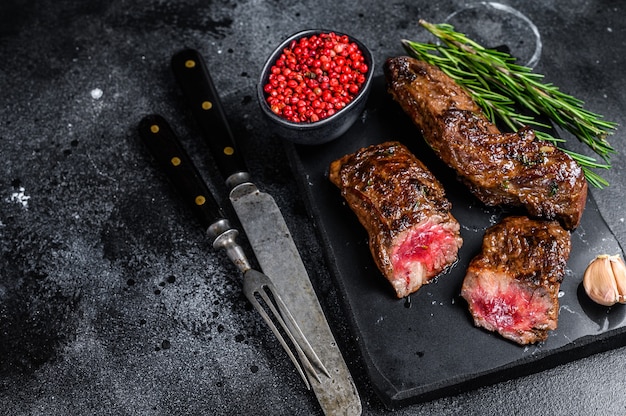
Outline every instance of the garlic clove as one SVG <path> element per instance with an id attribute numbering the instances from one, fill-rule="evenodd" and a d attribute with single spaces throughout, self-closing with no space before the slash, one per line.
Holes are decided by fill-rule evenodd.
<path id="1" fill-rule="evenodd" d="M 611 306 L 621 300 L 623 301 L 625 292 L 620 292 L 616 277 L 620 280 L 620 286 L 623 290 L 626 285 L 626 276 L 623 276 L 626 272 L 623 261 L 617 256 L 605 255 L 599 255 L 590 263 L 585 271 L 583 278 L 583 286 L 586 292 L 593 301 L 604 306 Z"/>
<path id="2" fill-rule="evenodd" d="M 616 283 L 618 295 L 618 302 L 625 304 L 626 302 L 626 265 L 622 259 L 617 255 L 610 257 L 611 265 Z"/>

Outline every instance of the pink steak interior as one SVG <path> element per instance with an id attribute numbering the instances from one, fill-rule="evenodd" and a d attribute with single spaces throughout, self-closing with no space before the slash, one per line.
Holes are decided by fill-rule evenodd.
<path id="1" fill-rule="evenodd" d="M 484 282 L 472 292 L 470 300 L 474 316 L 480 318 L 487 327 L 502 332 L 518 333 L 529 331 L 546 322 L 546 318 L 552 306 L 548 295 L 514 283 L 504 284 L 505 278 L 496 279 L 500 284 L 494 284 L 493 280 L 488 283 Z"/>
<path id="2" fill-rule="evenodd" d="M 445 226 L 441 223 L 428 221 L 410 229 L 396 239 L 396 244 L 392 254 L 392 262 L 395 278 L 402 281 L 407 291 L 405 296 L 416 290 L 429 279 L 437 275 L 449 264 L 456 260 L 458 249 L 456 234 L 455 230 Z"/>

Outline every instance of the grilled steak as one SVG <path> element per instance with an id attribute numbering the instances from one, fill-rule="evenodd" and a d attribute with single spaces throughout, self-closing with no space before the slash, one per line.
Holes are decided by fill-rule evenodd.
<path id="1" fill-rule="evenodd" d="M 551 144 L 536 139 L 533 129 L 526 128 L 514 133 L 502 133 L 484 115 L 465 90 L 435 66 L 409 57 L 396 57 L 387 60 L 384 67 L 389 92 L 411 118 L 421 129 L 426 142 L 445 163 L 456 171 L 458 176 L 470 189 L 475 196 L 487 205 L 505 204 L 525 207 L 530 216 L 559 220 L 566 229 L 575 229 L 579 224 L 586 201 L 587 183 L 581 169 L 573 159 Z"/>
<path id="2" fill-rule="evenodd" d="M 396 142 L 388 142 L 365 148 L 332 162 L 330 166 L 329 179 L 340 188 L 342 194 L 368 233 L 370 249 L 377 266 L 392 285 L 398 297 L 402 298 L 414 292 L 457 260 L 458 249 L 463 245 L 459 232 L 460 226 L 450 212 L 451 204 L 446 198 L 443 187 L 426 167 L 404 146 Z"/>
<path id="3" fill-rule="evenodd" d="M 523 345 L 546 340 L 549 330 L 556 330 L 559 310 L 558 295 L 570 250 L 570 234 L 556 221 L 546 221 L 530 219 L 524 216 L 507 217 L 500 223 L 486 230 L 481 251 L 470 263 L 462 286 L 461 296 L 468 302 L 470 311 L 476 325 L 499 333 L 504 337 Z"/>

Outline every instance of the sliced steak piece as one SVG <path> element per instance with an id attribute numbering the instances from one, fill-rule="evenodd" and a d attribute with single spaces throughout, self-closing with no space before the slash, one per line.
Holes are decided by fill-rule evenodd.
<path id="1" fill-rule="evenodd" d="M 530 216 L 559 220 L 566 229 L 575 229 L 579 224 L 585 205 L 588 185 L 582 170 L 571 157 L 550 143 L 538 140 L 531 129 L 525 128 L 515 133 L 502 133 L 484 115 L 465 90 L 435 66 L 409 57 L 396 57 L 387 60 L 384 68 L 390 93 L 403 109 L 420 128 L 427 143 L 446 164 L 455 170 L 460 179 L 467 185 L 475 196 L 487 205 L 505 204 L 525 207 Z"/>
<path id="2" fill-rule="evenodd" d="M 459 224 L 450 212 L 451 204 L 446 198 L 443 187 L 427 168 L 402 143 L 388 142 L 365 148 L 332 162 L 330 166 L 329 179 L 336 185 L 368 233 L 370 249 L 377 266 L 392 285 L 398 297 L 402 298 L 414 292 L 456 261 L 458 250 L 462 244 Z"/>
<path id="3" fill-rule="evenodd" d="M 486 232 L 483 240 L 482 251 L 469 264 L 462 287 L 461 295 L 468 303 L 475 325 L 500 333 L 504 337 L 523 345 L 546 340 L 549 331 L 557 328 L 559 308 L 558 295 L 570 250 L 570 233 L 562 228 L 557 221 L 546 221 L 530 219 L 524 216 L 506 217 L 502 222 L 491 227 Z"/>

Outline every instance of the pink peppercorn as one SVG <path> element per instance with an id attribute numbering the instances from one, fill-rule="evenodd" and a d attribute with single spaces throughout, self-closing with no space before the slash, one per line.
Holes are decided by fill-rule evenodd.
<path id="1" fill-rule="evenodd" d="M 331 116 L 351 102 L 359 92 L 366 79 L 365 75 L 369 68 L 359 47 L 346 36 L 340 36 L 332 32 L 295 39 L 284 50 L 271 68 L 268 81 L 263 87 L 267 103 L 275 114 L 292 122 L 315 122 Z"/>

